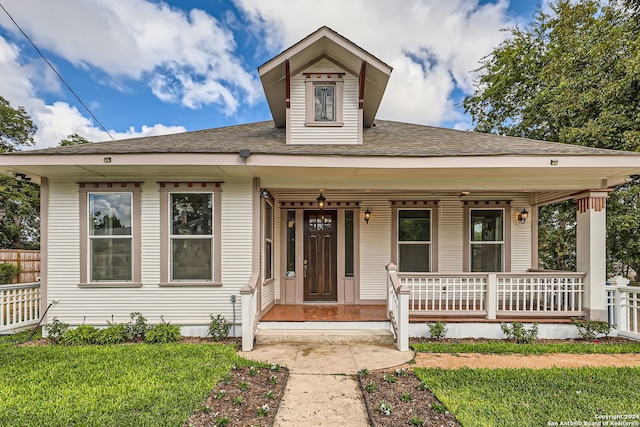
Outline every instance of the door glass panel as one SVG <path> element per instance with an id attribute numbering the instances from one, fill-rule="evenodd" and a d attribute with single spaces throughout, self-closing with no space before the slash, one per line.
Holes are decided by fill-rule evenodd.
<path id="1" fill-rule="evenodd" d="M 354 213 L 351 209 L 345 212 L 345 277 L 354 277 Z"/>
<path id="2" fill-rule="evenodd" d="M 286 277 L 294 277 L 296 272 L 295 266 L 296 250 L 296 230 L 295 211 L 288 211 L 287 214 L 287 258 Z"/>

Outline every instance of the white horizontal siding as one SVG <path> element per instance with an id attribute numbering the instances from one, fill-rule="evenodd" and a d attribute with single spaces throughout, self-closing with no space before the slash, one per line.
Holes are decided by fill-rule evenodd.
<path id="1" fill-rule="evenodd" d="M 464 230 L 463 219 L 464 221 L 463 208 L 463 204 L 458 200 L 445 200 L 439 201 L 438 206 L 438 272 L 459 272 L 463 271 Z"/>
<path id="2" fill-rule="evenodd" d="M 360 223 L 360 296 L 362 300 L 372 299 L 383 300 L 387 299 L 386 288 L 386 267 L 391 259 L 391 216 L 390 201 L 370 198 L 361 202 Z M 368 224 L 363 221 L 363 214 L 368 208 L 371 213 L 371 219 Z"/>
<path id="3" fill-rule="evenodd" d="M 287 125 L 290 132 L 290 143 L 295 144 L 359 144 L 358 95 L 358 78 L 348 73 L 344 75 L 342 108 L 343 116 L 343 126 L 337 127 L 305 126 L 306 114 L 305 72 L 343 72 L 345 71 L 327 59 L 323 59 L 291 78 L 291 98 L 290 121 Z"/>
<path id="4" fill-rule="evenodd" d="M 532 227 L 537 226 L 536 224 L 532 224 L 531 214 L 525 224 L 520 224 L 516 217 L 525 207 L 530 213 L 532 209 L 527 198 L 520 196 L 511 197 L 512 202 L 511 215 L 511 272 L 525 272 L 531 267 L 532 249 Z"/>
<path id="5" fill-rule="evenodd" d="M 48 299 L 60 301 L 49 310 L 49 319 L 56 317 L 65 322 L 75 325 L 83 322 L 94 325 L 103 325 L 108 321 L 124 322 L 129 320 L 129 312 L 141 311 L 150 323 L 159 323 L 161 314 L 168 321 L 182 325 L 206 325 L 209 321 L 209 314 L 221 314 L 231 321 L 234 316 L 230 295 L 237 294 L 236 319 L 240 324 L 241 307 L 239 289 L 248 283 L 251 273 L 252 243 L 252 180 L 236 181 L 227 181 L 222 185 L 221 228 L 221 243 L 222 287 L 160 287 L 160 252 L 159 193 L 155 178 L 143 183 L 141 208 L 142 222 L 142 274 L 143 286 L 139 288 L 79 288 L 79 215 L 78 186 L 73 182 L 56 181 L 52 179 L 50 183 L 50 207 Z"/>

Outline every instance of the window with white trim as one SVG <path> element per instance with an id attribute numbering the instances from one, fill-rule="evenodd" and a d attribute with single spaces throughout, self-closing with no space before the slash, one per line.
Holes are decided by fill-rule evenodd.
<path id="1" fill-rule="evenodd" d="M 89 269 L 91 282 L 107 282 L 133 281 L 133 220 L 132 216 L 133 200 L 132 193 L 127 192 L 93 193 L 88 193 L 88 209 Z"/>
<path id="2" fill-rule="evenodd" d="M 170 201 L 171 218 L 169 239 L 170 255 L 170 281 L 213 281 L 213 192 L 189 192 L 187 193 L 170 193 L 169 197 Z"/>
<path id="3" fill-rule="evenodd" d="M 306 98 L 306 116 L 305 120 L 307 126 L 343 126 L 342 104 L 343 90 L 343 73 L 309 73 L 305 74 Z"/>
<path id="4" fill-rule="evenodd" d="M 398 247 L 397 254 L 399 271 L 404 272 L 427 272 L 431 271 L 432 236 L 431 229 L 431 209 L 399 209 L 397 214 L 398 222 L 398 239 L 397 243 Z"/>
<path id="5" fill-rule="evenodd" d="M 499 272 L 504 271 L 505 238 L 505 226 L 504 221 L 505 213 L 504 209 L 470 209 L 470 271 L 475 272 Z"/>
<path id="6" fill-rule="evenodd" d="M 161 241 L 160 250 L 160 286 L 221 286 L 221 182 L 159 182 L 160 202 L 160 219 L 161 223 L 160 236 Z"/>
<path id="7" fill-rule="evenodd" d="M 79 182 L 80 231 L 80 277 L 79 286 L 92 287 L 141 287 L 141 182 Z"/>

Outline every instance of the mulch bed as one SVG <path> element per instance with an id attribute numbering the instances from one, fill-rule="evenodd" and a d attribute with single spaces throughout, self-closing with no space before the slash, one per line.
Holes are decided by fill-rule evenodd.
<path id="1" fill-rule="evenodd" d="M 230 371 L 229 375 L 217 384 L 200 408 L 186 421 L 183 427 L 234 426 L 272 426 L 283 395 L 288 375 L 288 369 L 274 366 L 270 368 L 239 367 Z M 240 388 L 244 384 L 245 389 Z"/>
<path id="2" fill-rule="evenodd" d="M 426 388 L 410 369 L 400 369 L 396 370 L 371 372 L 366 375 L 359 375 L 358 379 L 364 398 L 370 422 L 373 426 L 391 426 L 395 427 L 407 425 L 430 427 L 434 426 L 451 427 L 460 425 L 453 415 L 447 411 L 445 406 Z M 384 402 L 391 411 L 387 414 L 380 408 Z M 373 388 L 371 384 L 376 384 Z"/>
<path id="3" fill-rule="evenodd" d="M 578 338 L 574 339 L 538 339 L 534 340 L 533 344 L 552 344 L 575 343 L 588 343 L 590 342 L 604 344 L 620 344 L 638 342 L 624 337 L 614 337 L 609 336 L 605 337 L 600 337 L 592 341 L 583 340 Z M 438 340 L 422 337 L 424 338 L 410 338 L 410 345 L 420 343 L 452 343 L 456 344 L 463 343 L 469 344 L 480 343 L 488 343 L 492 342 L 509 341 L 504 339 L 472 338 L 445 338 Z"/>

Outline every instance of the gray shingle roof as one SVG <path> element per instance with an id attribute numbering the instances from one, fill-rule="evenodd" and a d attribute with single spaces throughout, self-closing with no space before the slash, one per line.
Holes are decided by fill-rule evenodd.
<path id="1" fill-rule="evenodd" d="M 252 154 L 307 155 L 381 156 L 396 157 L 441 157 L 474 156 L 539 155 L 640 155 L 636 153 L 593 148 L 521 138 L 502 136 L 381 120 L 377 120 L 374 127 L 364 129 L 362 145 L 285 145 L 285 129 L 275 128 L 272 121 L 268 121 L 182 133 L 71 146 L 17 152 L 9 155 L 35 155 L 132 154 L 173 153 L 236 153 L 242 149 L 250 149 Z"/>

